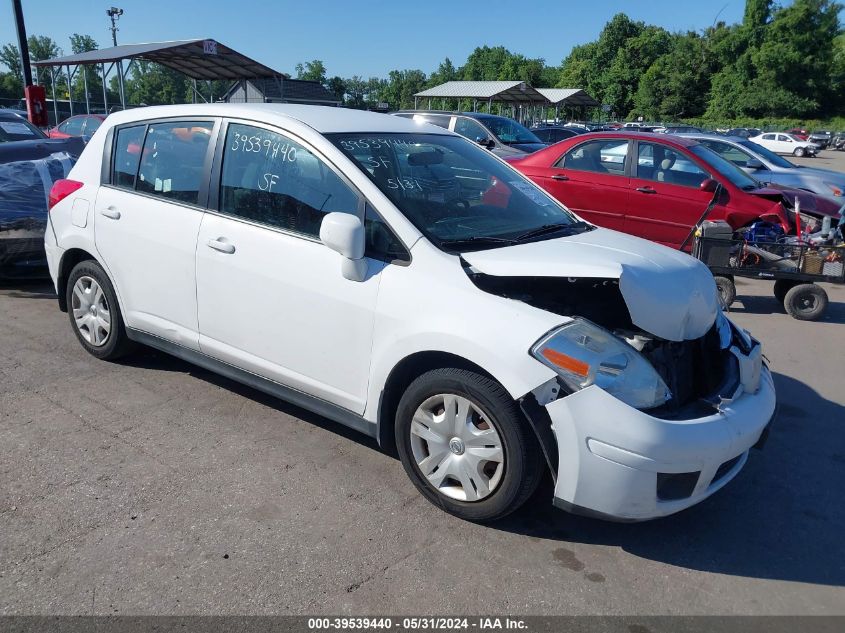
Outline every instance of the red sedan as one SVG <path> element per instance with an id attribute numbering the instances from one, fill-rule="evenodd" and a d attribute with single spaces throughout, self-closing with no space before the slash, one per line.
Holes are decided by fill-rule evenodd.
<path id="1" fill-rule="evenodd" d="M 91 114 L 87 115 L 77 115 L 70 117 L 55 127 L 49 130 L 48 134 L 50 138 L 58 138 L 79 137 L 84 136 L 88 137 L 92 136 L 106 118 L 106 115 Z"/>
<path id="2" fill-rule="evenodd" d="M 795 231 L 794 200 L 800 198 L 800 208 L 811 215 L 839 216 L 837 204 L 809 192 L 766 185 L 755 180 L 733 164 L 693 139 L 633 132 L 601 132 L 576 136 L 521 158 L 508 160 L 511 164 L 581 216 L 596 224 L 662 243 L 675 248 L 679 248 L 698 222 L 721 184 L 718 201 L 706 219 L 727 221 L 735 230 L 762 219 L 777 224 L 788 233 Z"/>

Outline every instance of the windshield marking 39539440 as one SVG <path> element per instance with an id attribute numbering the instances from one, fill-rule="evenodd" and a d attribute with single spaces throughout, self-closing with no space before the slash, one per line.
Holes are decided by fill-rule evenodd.
<path id="1" fill-rule="evenodd" d="M 483 149 L 460 137 L 435 134 L 358 134 L 327 134 L 425 236 L 440 248 L 454 252 L 502 247 L 534 239 L 544 239 L 591 229 L 591 225 L 581 222 L 541 189 Z"/>

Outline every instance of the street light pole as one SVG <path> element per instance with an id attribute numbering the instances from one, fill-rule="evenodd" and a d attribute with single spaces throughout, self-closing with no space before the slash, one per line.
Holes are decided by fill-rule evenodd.
<path id="1" fill-rule="evenodd" d="M 32 85 L 32 75 L 29 57 L 28 45 L 25 26 L 21 4 L 21 0 L 12 0 L 14 14 L 18 39 L 18 46 L 21 62 L 24 86 Z"/>
<path id="2" fill-rule="evenodd" d="M 116 34 L 119 29 L 116 24 L 117 20 L 122 16 L 124 12 L 122 8 L 112 6 L 106 11 L 111 21 L 111 26 L 110 28 L 112 36 L 113 44 L 117 48 L 117 41 Z M 116 66 L 118 75 L 121 104 L 124 110 L 126 107 L 124 79 L 122 63 L 119 59 Z"/>

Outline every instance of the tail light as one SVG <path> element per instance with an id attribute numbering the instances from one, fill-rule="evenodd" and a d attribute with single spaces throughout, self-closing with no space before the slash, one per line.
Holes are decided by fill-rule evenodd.
<path id="1" fill-rule="evenodd" d="M 57 203 L 78 190 L 83 187 L 83 183 L 77 181 L 66 179 L 61 179 L 54 182 L 49 194 L 48 209 L 51 210 Z"/>

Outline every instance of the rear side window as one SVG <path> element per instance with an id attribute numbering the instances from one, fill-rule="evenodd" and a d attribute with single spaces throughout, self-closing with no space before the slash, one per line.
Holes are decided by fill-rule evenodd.
<path id="1" fill-rule="evenodd" d="M 443 128 L 448 129 L 451 117 L 449 115 L 421 114 L 416 114 L 412 117 L 416 120 L 432 124 Z"/>
<path id="2" fill-rule="evenodd" d="M 59 131 L 72 136 L 78 136 L 82 134 L 83 126 L 85 121 L 85 117 L 73 117 L 63 122 L 59 127 Z"/>
<path id="3" fill-rule="evenodd" d="M 628 153 L 629 144 L 627 140 L 619 139 L 607 139 L 583 143 L 573 148 L 559 161 L 558 166 L 573 170 L 615 175 L 624 175 L 626 158 Z"/>
<path id="4" fill-rule="evenodd" d="M 136 185 L 137 191 L 190 204 L 197 204 L 199 200 L 199 191 L 203 180 L 205 160 L 213 126 L 213 122 L 170 122 L 149 124 L 143 147 Z"/>
<path id="5" fill-rule="evenodd" d="M 302 145 L 278 133 L 242 124 L 229 124 L 223 158 L 220 197 L 220 212 L 317 238 L 324 214 L 332 212 L 358 213 L 358 196 L 328 165 Z"/>
<path id="6" fill-rule="evenodd" d="M 134 188 L 135 180 L 137 173 L 144 139 L 145 125 L 123 128 L 118 130 L 116 136 L 111 180 L 112 184 L 121 187 Z"/>

